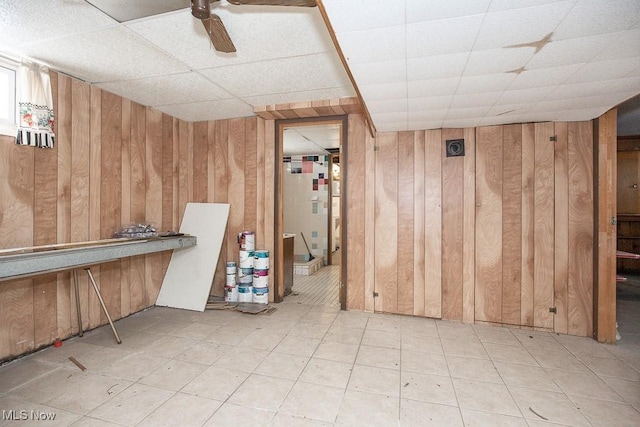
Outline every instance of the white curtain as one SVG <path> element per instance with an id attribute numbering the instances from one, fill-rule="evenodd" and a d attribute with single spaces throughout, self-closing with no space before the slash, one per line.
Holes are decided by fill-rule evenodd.
<path id="1" fill-rule="evenodd" d="M 18 70 L 16 91 L 18 108 L 18 130 L 16 144 L 45 148 L 54 148 L 54 119 L 53 102 L 48 68 L 36 63 L 23 60 Z"/>

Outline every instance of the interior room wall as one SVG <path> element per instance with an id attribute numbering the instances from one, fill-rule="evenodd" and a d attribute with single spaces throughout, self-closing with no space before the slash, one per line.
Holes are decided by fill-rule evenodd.
<path id="1" fill-rule="evenodd" d="M 52 150 L 14 145 L 11 137 L 0 137 L 0 249 L 94 240 L 110 237 L 122 224 L 132 222 L 151 222 L 163 230 L 177 230 L 187 201 L 231 203 L 227 233 L 214 284 L 212 293 L 223 295 L 225 261 L 237 257 L 236 234 L 245 229 L 256 231 L 257 245 L 273 250 L 273 139 L 264 137 L 274 130 L 256 117 L 206 122 L 188 123 L 63 75 L 51 72 L 56 118 L 56 145 Z M 0 360 L 24 353 L 77 333 L 76 308 L 69 271 L 0 283 Z M 92 267 L 112 318 L 118 319 L 154 304 L 170 257 L 170 252 L 129 258 Z M 107 322 L 84 274 L 79 274 L 83 327 L 89 330 Z"/>
<path id="2" fill-rule="evenodd" d="M 323 257 L 326 265 L 328 250 L 328 238 L 329 182 L 328 156 L 318 155 L 298 155 L 285 158 L 283 180 L 283 211 L 285 232 L 296 234 L 294 241 L 294 255 L 297 262 L 304 262 L 309 260 L 308 252 L 301 235 L 303 233 L 312 254 L 315 258 Z"/>

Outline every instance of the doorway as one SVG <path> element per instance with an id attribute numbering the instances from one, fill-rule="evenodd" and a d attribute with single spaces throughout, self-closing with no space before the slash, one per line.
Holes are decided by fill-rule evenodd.
<path id="1" fill-rule="evenodd" d="M 345 307 L 343 281 L 346 253 L 342 251 L 345 232 L 344 198 L 342 182 L 346 173 L 344 156 L 347 132 L 346 116 L 276 121 L 276 201 L 276 228 L 276 249 L 283 259 L 282 268 L 276 274 L 275 301 L 286 301 L 312 305 Z"/>

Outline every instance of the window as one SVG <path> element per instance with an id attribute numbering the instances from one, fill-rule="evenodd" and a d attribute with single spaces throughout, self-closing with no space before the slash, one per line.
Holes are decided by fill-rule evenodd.
<path id="1" fill-rule="evenodd" d="M 16 115 L 17 111 L 16 104 L 16 72 L 18 64 L 4 59 L 0 59 L 0 134 L 15 136 L 17 127 Z"/>

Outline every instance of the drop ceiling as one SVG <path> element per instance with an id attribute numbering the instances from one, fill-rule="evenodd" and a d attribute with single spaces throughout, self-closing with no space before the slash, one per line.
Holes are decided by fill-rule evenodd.
<path id="1" fill-rule="evenodd" d="M 640 1 L 636 0 L 321 0 L 359 91 L 378 131 L 413 130 L 555 120 L 589 120 L 640 93 Z M 354 96 L 356 92 L 333 44 L 319 7 L 307 8 L 230 5 L 224 0 L 213 5 L 212 10 L 221 17 L 238 51 L 232 54 L 215 53 L 201 24 L 185 8 L 121 23 L 84 0 L 0 0 L 0 52 L 40 60 L 54 69 L 184 120 L 195 121 L 251 116 L 255 107 L 281 103 L 311 101 Z"/>

